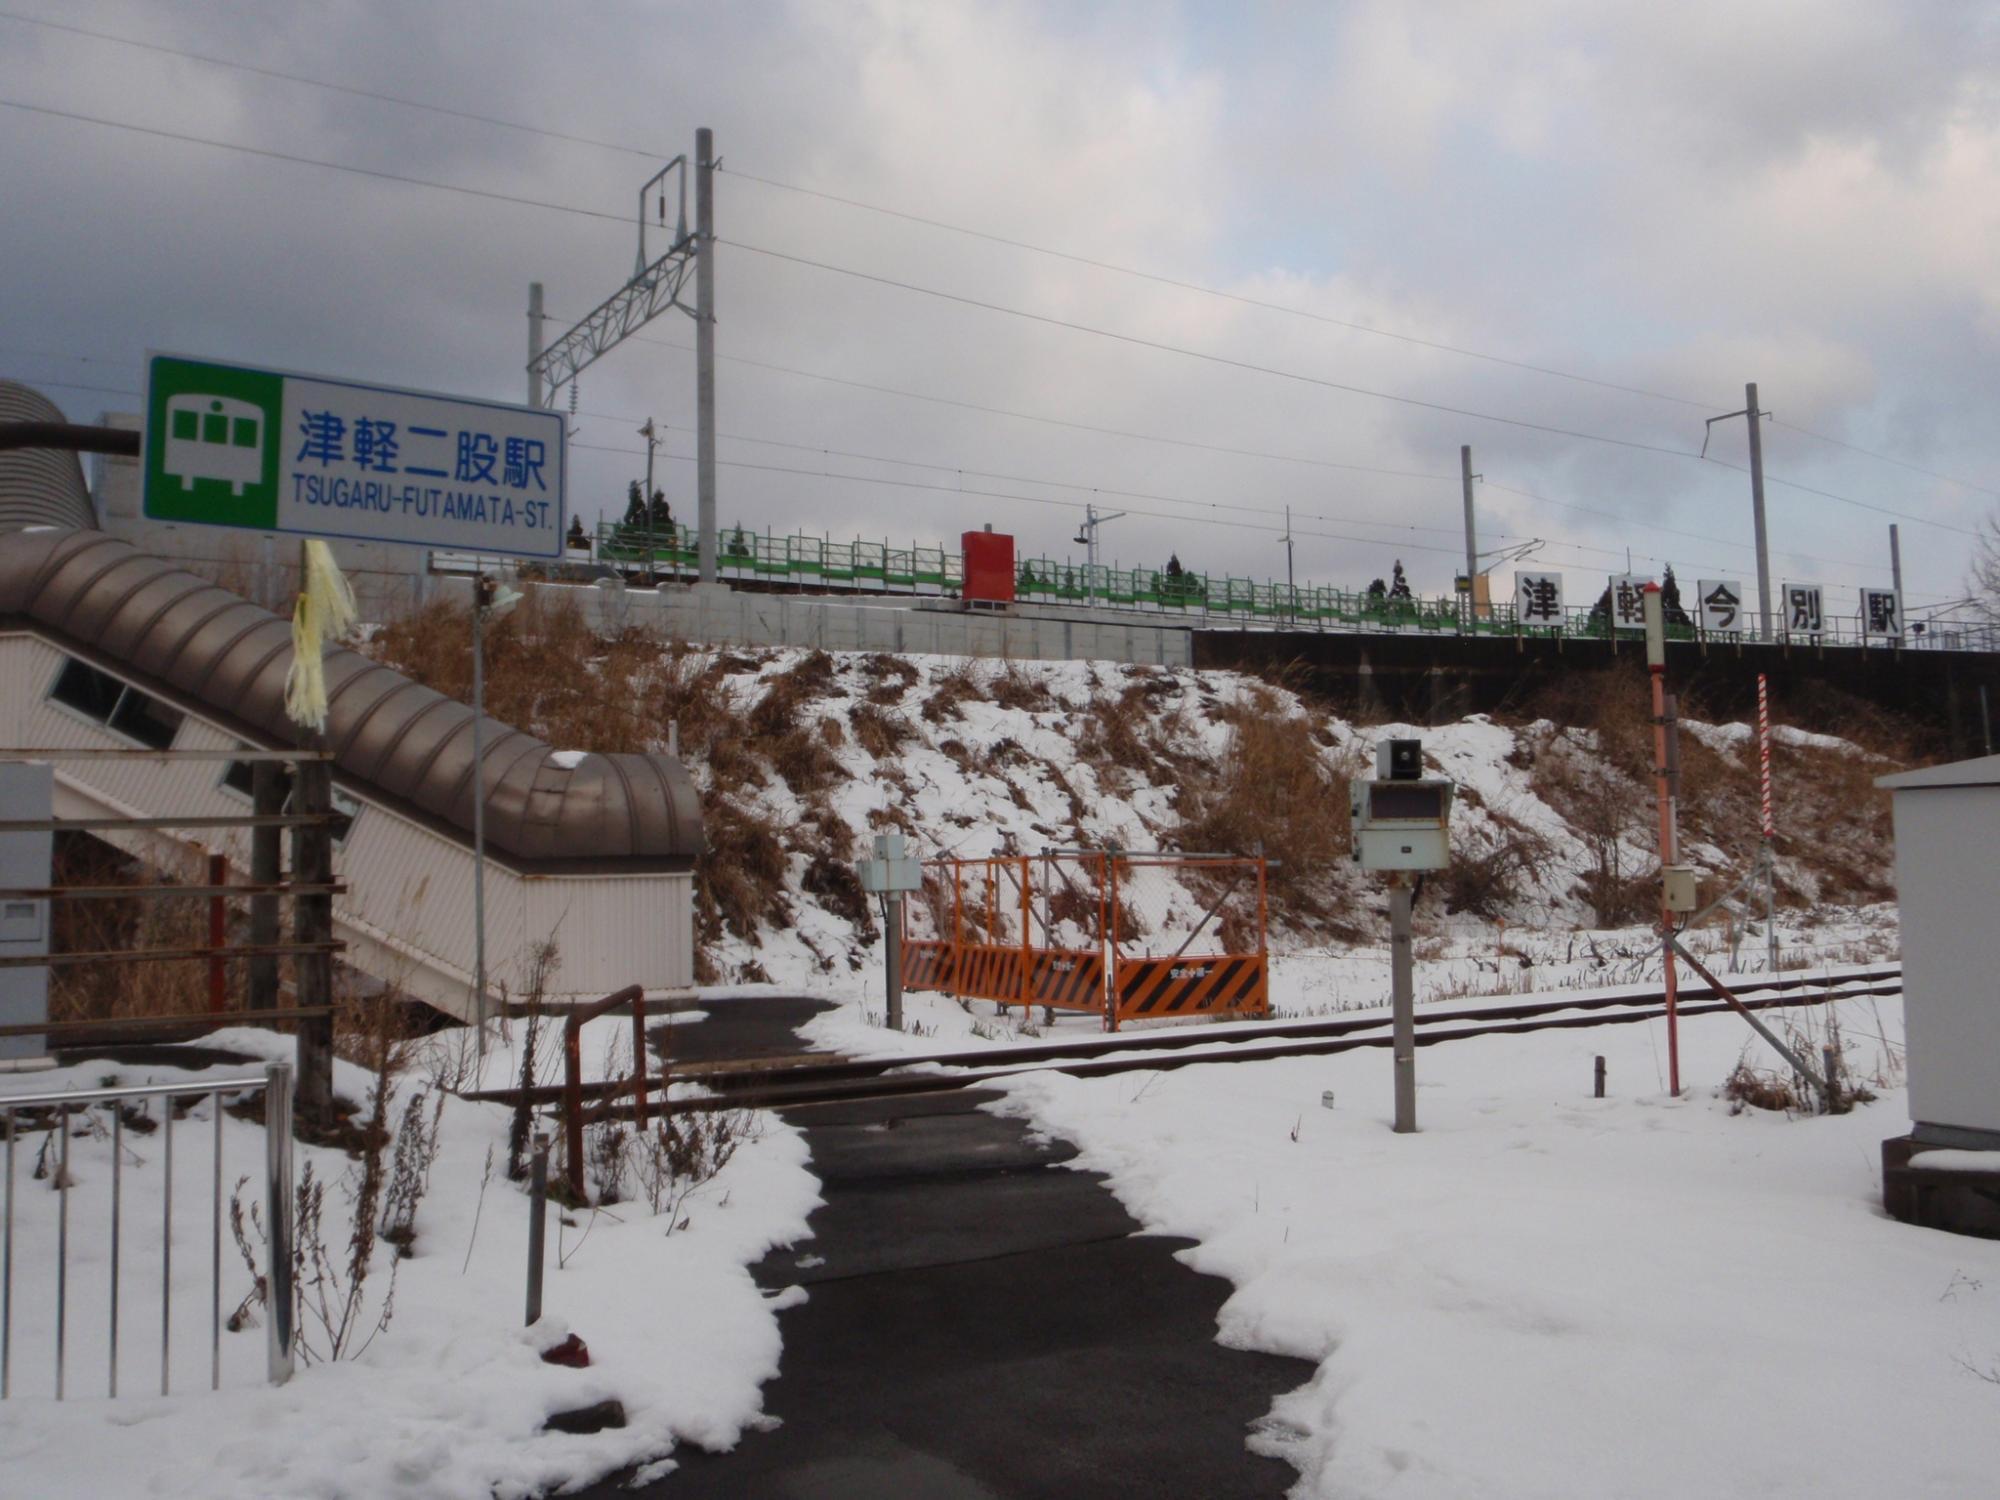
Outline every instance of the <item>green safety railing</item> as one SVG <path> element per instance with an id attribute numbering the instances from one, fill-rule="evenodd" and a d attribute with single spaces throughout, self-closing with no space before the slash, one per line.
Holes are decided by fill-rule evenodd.
<path id="1" fill-rule="evenodd" d="M 1016 597 L 1024 601 L 1128 609 L 1282 627 L 1350 631 L 1406 631 L 1599 640 L 1640 638 L 1634 628 L 1617 629 L 1593 606 L 1564 607 L 1558 620 L 1523 619 L 1512 597 L 1469 608 L 1464 596 L 1397 598 L 1378 593 L 1156 568 L 1124 569 L 1031 557 L 1016 564 Z M 727 527 L 718 537 L 718 575 L 806 588 L 836 585 L 957 597 L 963 584 L 962 559 L 958 550 L 863 540 L 844 542 L 797 533 L 780 535 Z M 694 577 L 699 570 L 695 529 L 676 523 L 660 531 L 605 521 L 598 527 L 593 550 L 597 561 L 670 579 Z M 1828 617 L 1818 635 L 1793 640 L 1859 646 L 1864 640 L 1859 615 Z M 1705 632 L 1710 639 L 1754 641 L 1758 636 L 1747 614 L 1741 632 Z M 1705 635 L 1695 624 L 1667 624 L 1669 639 L 1695 640 Z M 1994 649 L 1991 629 L 1977 630 L 1978 642 L 1962 634 L 1954 638 L 1968 649 Z M 1943 640 L 1913 636 L 1907 644 L 1947 645 Z"/>

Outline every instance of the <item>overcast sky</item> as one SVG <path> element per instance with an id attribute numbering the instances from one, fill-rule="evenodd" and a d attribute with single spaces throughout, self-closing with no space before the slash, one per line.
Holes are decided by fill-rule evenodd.
<path id="1" fill-rule="evenodd" d="M 705 124 L 716 130 L 720 493 L 723 524 L 936 544 L 989 520 L 1030 555 L 1072 555 L 1082 500 L 1134 513 L 1103 528 L 1105 559 L 1284 577 L 1283 507 L 1292 506 L 1298 579 L 1360 587 L 1402 557 L 1419 591 L 1444 591 L 1462 557 L 1458 446 L 1473 446 L 1482 550 L 1536 538 L 1578 604 L 1624 567 L 1755 581 L 1747 475 L 1697 458 L 1705 416 L 1738 410 L 1753 379 L 1764 407 L 1774 579 L 1824 582 L 1834 614 L 1888 575 L 1886 510 L 1900 512 L 1911 608 L 1959 595 L 1972 532 L 2000 499 L 2000 27 L 1993 6 L 1906 0 L 1274 4 L 569 4 L 0 0 L 0 100 L 560 205 L 529 207 L 0 107 L 0 262 L 7 279 L 0 373 L 43 386 L 75 419 L 132 407 L 148 348 L 461 393 L 524 400 L 527 283 L 544 281 L 554 335 L 632 274 L 638 185 Z M 677 513 L 693 514 L 693 323 L 672 311 L 584 374 L 576 404 L 571 509 L 620 509 L 648 414 L 669 429 L 658 472 Z M 624 146 L 583 145 L 24 23 L 18 14 Z M 1227 298 L 770 186 L 758 177 L 1212 290 Z M 770 257 L 751 246 L 1103 331 L 1085 332 Z M 1745 423 L 1717 424 L 1710 456 L 1744 465 Z"/>

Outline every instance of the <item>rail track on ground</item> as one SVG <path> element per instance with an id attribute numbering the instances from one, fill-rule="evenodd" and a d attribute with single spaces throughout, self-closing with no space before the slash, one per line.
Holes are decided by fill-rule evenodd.
<path id="1" fill-rule="evenodd" d="M 1326 1055 L 1392 1044 L 1391 1019 L 1385 1011 L 1365 1015 L 1178 1026 L 1167 1029 L 933 1053 L 858 1058 L 818 1053 L 667 1065 L 667 1080 L 676 1085 L 696 1085 L 702 1092 L 675 1089 L 673 1111 L 793 1107 L 968 1089 L 1041 1070 L 1086 1077 L 1288 1057 Z M 1546 996 L 1518 1002 L 1471 1006 L 1429 1005 L 1415 1012 L 1417 1046 L 1478 1037 L 1645 1022 L 1667 1016 L 1664 990 L 1612 995 Z M 1788 976 L 1737 983 L 1732 990 L 1748 1010 L 1775 1009 L 1902 994 L 1901 967 L 1891 964 L 1828 976 Z M 1684 1018 L 1728 1013 L 1731 1007 L 1712 988 L 1699 983 L 1680 988 L 1676 1007 Z M 604 1119 L 630 1113 L 631 1106 L 614 1098 L 623 1085 L 615 1081 L 586 1086 L 598 1102 L 586 1118 Z M 552 1087 L 524 1091 L 529 1104 L 559 1105 L 561 1089 Z M 474 1098 L 518 1105 L 523 1090 L 487 1090 Z"/>

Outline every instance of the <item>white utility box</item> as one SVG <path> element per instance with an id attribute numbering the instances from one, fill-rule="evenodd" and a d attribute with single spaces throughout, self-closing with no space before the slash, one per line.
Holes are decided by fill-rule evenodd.
<path id="1" fill-rule="evenodd" d="M 1378 776 L 1371 780 L 1356 779 L 1349 784 L 1353 857 L 1365 869 L 1373 871 L 1426 871 L 1446 868 L 1450 862 L 1449 822 L 1454 786 L 1448 781 L 1423 778 L 1419 740 L 1391 740 L 1378 745 Z"/>
<path id="2" fill-rule="evenodd" d="M 891 832 L 876 835 L 873 842 L 874 857 L 859 863 L 859 878 L 864 891 L 873 894 L 890 894 L 912 892 L 922 888 L 921 861 L 905 855 L 905 839 L 903 834 Z"/>
<path id="3" fill-rule="evenodd" d="M 1909 1104 L 1916 1142 L 1929 1146 L 2000 1149 L 2000 922 L 1996 922 L 1995 850 L 2000 848 L 2000 755 L 1883 777 L 1876 784 L 1892 792 L 1896 874 L 1900 911 Z"/>

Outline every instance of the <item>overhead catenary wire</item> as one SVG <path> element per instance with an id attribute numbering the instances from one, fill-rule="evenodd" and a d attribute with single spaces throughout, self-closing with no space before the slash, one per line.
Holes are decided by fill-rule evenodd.
<path id="1" fill-rule="evenodd" d="M 1743 467 L 1711 458 L 1694 451 L 1504 416 L 1362 387 L 1092 326 L 966 296 L 737 241 L 717 239 L 721 243 L 752 253 L 923 295 L 1211 363 L 1412 407 L 1577 440 L 1719 465 L 1743 473 Z M 288 163 L 313 167 L 523 207 L 575 215 L 625 225 L 630 216 L 289 153 L 9 99 L 0 99 L 0 107 Z M 1979 531 L 1867 502 L 1766 472 L 1766 481 L 1911 522 L 1977 538 Z"/>
<path id="2" fill-rule="evenodd" d="M 718 170 L 747 182 L 1175 288 L 1478 361 L 1689 408 L 1704 409 L 1716 404 L 1359 322 L 1039 244 L 718 164 Z M 0 10 L 0 19 L 259 76 L 553 140 L 659 161 L 676 153 L 597 138 L 210 54 L 19 12 Z M 2000 489 L 1965 480 L 1773 417 L 1773 424 L 1882 462 L 1979 493 L 2000 497 Z"/>
<path id="3" fill-rule="evenodd" d="M 1673 447 L 1491 413 L 1397 393 L 1383 391 L 1109 329 L 926 286 L 897 278 L 720 237 L 717 242 L 754 254 L 948 302 L 1229 368 L 1443 414 L 1586 442 L 1700 462 L 1746 473 L 1746 467 L 1718 460 L 1693 449 Z M 1766 472 L 1765 480 L 1829 499 L 1971 537 L 1978 532 L 1927 517 L 1880 506 Z"/>

